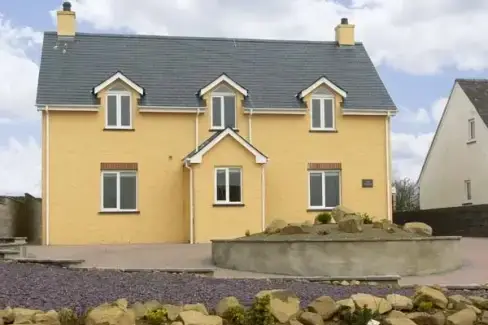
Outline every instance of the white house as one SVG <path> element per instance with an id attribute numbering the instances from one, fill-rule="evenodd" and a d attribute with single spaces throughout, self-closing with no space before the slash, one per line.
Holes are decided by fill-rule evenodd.
<path id="1" fill-rule="evenodd" d="M 427 154 L 419 177 L 418 184 L 420 191 L 420 209 L 427 209 L 449 207 L 474 204 L 488 204 L 488 79 L 456 79 L 448 101 Z"/>

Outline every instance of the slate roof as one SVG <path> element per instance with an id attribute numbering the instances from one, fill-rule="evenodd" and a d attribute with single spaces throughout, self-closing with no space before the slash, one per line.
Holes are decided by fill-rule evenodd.
<path id="1" fill-rule="evenodd" d="M 66 54 L 62 51 L 64 42 L 59 42 L 56 32 L 45 32 L 40 67 L 36 105 L 95 105 L 97 100 L 90 90 L 119 71 L 146 90 L 140 105 L 154 106 L 193 107 L 204 106 L 196 92 L 224 73 L 250 91 L 244 106 L 256 108 L 302 108 L 304 104 L 296 98 L 296 94 L 324 76 L 347 92 L 344 108 L 363 109 L 396 109 L 394 104 L 370 59 L 362 43 L 346 47 L 338 47 L 335 42 L 290 41 L 220 38 L 100 34 L 77 33 L 73 41 L 67 41 Z"/>
<path id="2" fill-rule="evenodd" d="M 469 99 L 486 125 L 488 126 L 488 79 L 456 79 L 457 84 L 458 83 Z"/>

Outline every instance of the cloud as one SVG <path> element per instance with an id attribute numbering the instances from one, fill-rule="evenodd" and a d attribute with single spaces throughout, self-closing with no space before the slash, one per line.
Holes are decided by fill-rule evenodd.
<path id="1" fill-rule="evenodd" d="M 447 97 L 442 97 L 444 98 L 440 98 L 434 102 L 432 106 L 431 113 L 433 118 L 436 123 L 439 123 L 440 120 L 444 111 L 445 107 L 447 103 L 448 99 Z"/>
<path id="2" fill-rule="evenodd" d="M 483 42 L 488 25 L 488 1 L 482 0 L 461 1 L 457 0 L 352 0 L 352 6 L 345 6 L 338 1 L 314 0 L 271 0 L 265 1 L 251 0 L 247 1 L 191 0 L 160 1 L 154 0 L 77 0 L 72 2 L 79 21 L 89 23 L 99 30 L 125 31 L 133 33 L 208 36 L 214 36 L 330 40 L 334 37 L 334 27 L 342 17 L 349 17 L 356 26 L 357 39 L 363 40 L 375 64 L 385 64 L 395 69 L 414 74 L 434 74 L 446 68 L 456 68 L 460 70 L 480 70 L 488 68 L 488 42 Z"/>
<path id="3" fill-rule="evenodd" d="M 0 146 L 0 195 L 21 195 L 26 192 L 39 197 L 41 193 L 41 150 L 39 144 L 33 137 L 29 137 L 24 144 L 12 137 L 8 139 L 6 146 Z"/>
<path id="4" fill-rule="evenodd" d="M 29 58 L 26 52 L 32 49 L 37 49 L 42 41 L 42 34 L 33 30 L 29 27 L 15 27 L 0 14 L 0 103 L 0 118 L 5 120 L 17 117 L 26 118 L 34 118 L 39 116 L 34 107 L 38 73 L 38 66 L 33 60 Z"/>
<path id="5" fill-rule="evenodd" d="M 433 132 L 424 133 L 417 135 L 402 133 L 397 133 L 393 132 L 391 138 L 392 156 L 394 157 L 393 164 L 393 176 L 397 179 L 407 177 L 415 181 L 417 181 L 420 170 L 434 134 Z"/>

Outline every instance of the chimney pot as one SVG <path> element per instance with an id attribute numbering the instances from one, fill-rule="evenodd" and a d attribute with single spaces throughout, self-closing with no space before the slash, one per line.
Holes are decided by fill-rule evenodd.
<path id="1" fill-rule="evenodd" d="M 341 24 L 346 25 L 348 24 L 348 18 L 342 18 L 341 20 Z"/>
<path id="2" fill-rule="evenodd" d="M 64 3 L 63 1 L 62 8 L 63 6 L 63 11 L 71 11 L 71 3 L 69 1 L 65 1 Z"/>

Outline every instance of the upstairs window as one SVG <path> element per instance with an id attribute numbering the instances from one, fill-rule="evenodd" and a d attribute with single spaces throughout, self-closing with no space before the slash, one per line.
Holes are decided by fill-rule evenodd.
<path id="1" fill-rule="evenodd" d="M 106 120 L 106 128 L 111 129 L 132 129 L 132 119 L 131 100 L 131 96 L 129 92 L 123 91 L 110 91 L 107 95 Z"/>
<path id="2" fill-rule="evenodd" d="M 212 122 L 211 128 L 217 130 L 223 129 L 227 127 L 236 128 L 236 99 L 235 94 L 231 93 L 224 93 L 214 92 L 212 95 L 212 114 L 211 118 Z"/>
<path id="3" fill-rule="evenodd" d="M 466 201 L 470 202 L 472 199 L 471 185 L 471 181 L 469 180 L 465 180 L 465 197 Z"/>
<path id="4" fill-rule="evenodd" d="M 468 122 L 468 141 L 471 141 L 475 140 L 475 120 L 473 119 L 469 119 Z"/>
<path id="5" fill-rule="evenodd" d="M 335 128 L 334 97 L 328 97 L 314 96 L 311 100 L 311 130 L 334 130 Z"/>

